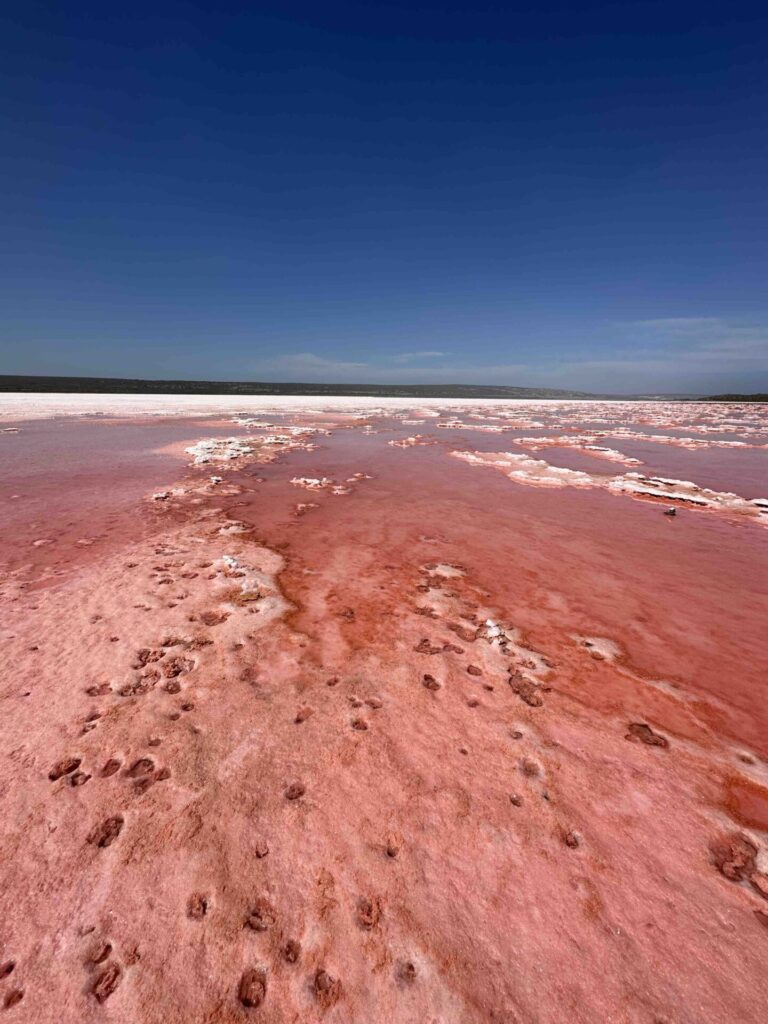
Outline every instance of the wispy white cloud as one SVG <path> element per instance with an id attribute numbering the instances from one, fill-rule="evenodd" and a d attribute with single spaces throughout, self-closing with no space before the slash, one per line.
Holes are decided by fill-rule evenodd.
<path id="1" fill-rule="evenodd" d="M 639 328 L 645 331 L 679 335 L 698 334 L 720 330 L 724 325 L 725 321 L 716 317 L 673 317 L 667 318 L 644 319 L 627 321 L 620 321 L 615 325 L 620 328 Z"/>
<path id="2" fill-rule="evenodd" d="M 674 317 L 620 322 L 612 324 L 608 346 L 583 345 L 584 359 L 572 349 L 563 359 L 540 355 L 537 345 L 516 341 L 514 352 L 523 356 L 521 360 L 504 362 L 482 361 L 470 353 L 454 357 L 436 349 L 378 353 L 366 360 L 336 359 L 312 352 L 291 353 L 259 361 L 248 368 L 252 374 L 263 379 L 338 383 L 493 384 L 571 388 L 578 390 L 623 393 L 675 392 L 704 393 L 730 390 L 755 391 L 768 389 L 768 325 L 731 322 L 719 317 Z"/>
<path id="3" fill-rule="evenodd" d="M 324 380 L 345 379 L 349 373 L 359 373 L 369 369 L 370 364 L 363 361 L 347 361 L 331 359 L 309 352 L 291 353 L 260 361 L 251 365 L 250 369 L 254 372 L 267 372 L 271 374 L 278 372 L 284 372 L 290 374 L 308 374 L 311 379 L 320 379 Z M 333 374 L 342 375 L 334 379 Z M 293 379 L 301 379 L 294 376 Z"/>
<path id="4" fill-rule="evenodd" d="M 314 382 L 361 383 L 486 383 L 501 382 L 515 384 L 520 374 L 530 375 L 531 368 L 523 363 L 490 364 L 453 362 L 427 366 L 405 363 L 390 357 L 368 362 L 335 360 L 310 352 L 283 355 L 250 363 L 248 370 L 249 374 L 271 380 L 286 380 Z M 434 358 L 439 358 L 443 353 L 434 352 Z"/>
<path id="5" fill-rule="evenodd" d="M 422 351 L 417 351 L 400 353 L 392 357 L 393 362 L 398 363 L 409 363 L 423 359 L 430 359 L 442 357 L 446 354 L 442 351 L 432 350 L 424 350 Z"/>

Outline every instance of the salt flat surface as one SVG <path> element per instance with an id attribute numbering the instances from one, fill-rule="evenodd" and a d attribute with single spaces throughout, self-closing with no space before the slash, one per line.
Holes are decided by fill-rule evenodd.
<path id="1" fill-rule="evenodd" d="M 454 399 L 338 396 L 329 397 L 280 395 L 276 396 L 158 395 L 113 394 L 109 395 L 0 393 L 0 418 L 7 420 L 20 420 L 70 415 L 132 416 L 165 415 L 169 416 L 226 413 L 244 411 L 281 411 L 323 409 L 349 410 L 366 409 L 410 409 L 440 406 L 452 407 L 509 405 L 497 399 Z M 548 403 L 557 400 L 539 400 Z"/>
<path id="2" fill-rule="evenodd" d="M 507 411 L 538 407 L 569 406 L 592 408 L 640 405 L 682 405 L 682 403 L 629 403 L 622 400 L 534 399 L 507 400 L 489 399 L 331 396 L 262 396 L 93 394 L 23 393 L 2 393 L 0 397 L 0 420 L 25 420 L 58 416 L 132 416 L 165 415 L 170 416 L 225 413 L 245 411 L 263 412 L 272 411 L 340 410 L 375 409 L 392 410 L 433 409 L 440 407 L 454 409 L 497 408 Z M 726 410 L 733 407 L 712 403 L 711 408 Z M 695 403 L 697 407 L 706 403 Z"/>
<path id="3" fill-rule="evenodd" d="M 39 1023 L 185 1024 L 189 1022 L 523 1024 L 764 1024 L 768 930 L 768 506 L 746 491 L 768 466 L 768 409 L 681 403 L 571 402 L 22 395 L 0 397 L 0 411 L 19 428 L 0 435 L 0 879 L 4 900 L 0 941 L 0 995 L 22 993 L 7 1018 Z M 640 470 L 604 455 L 642 443 Z M 248 977 L 263 1004 L 246 1010 L 239 995 Z"/>

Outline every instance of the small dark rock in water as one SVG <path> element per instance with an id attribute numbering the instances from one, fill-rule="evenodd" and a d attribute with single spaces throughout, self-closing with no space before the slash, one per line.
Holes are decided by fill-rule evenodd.
<path id="1" fill-rule="evenodd" d="M 630 723 L 625 738 L 634 742 L 640 742 L 647 745 L 665 748 L 669 747 L 669 742 L 666 737 L 657 733 L 649 726 L 645 723 Z"/>
<path id="2" fill-rule="evenodd" d="M 301 952 L 301 944 L 295 940 L 288 940 L 283 947 L 283 957 L 287 963 L 297 963 L 300 958 Z"/>
<path id="3" fill-rule="evenodd" d="M 298 782 L 294 782 L 286 788 L 285 795 L 286 799 L 291 800 L 297 800 L 305 794 L 305 788 L 303 784 Z"/>
<path id="4" fill-rule="evenodd" d="M 106 682 L 98 685 L 95 684 L 88 687 L 85 692 L 90 696 L 102 696 L 111 693 L 111 687 Z"/>
<path id="5" fill-rule="evenodd" d="M 50 781 L 56 781 L 65 775 L 69 774 L 79 768 L 81 762 L 81 758 L 65 758 L 57 763 L 49 772 L 48 777 Z"/>
<path id="6" fill-rule="evenodd" d="M 572 849 L 578 848 L 580 845 L 580 837 L 575 831 L 570 831 L 564 835 L 563 840 L 566 846 Z"/>
<path id="7" fill-rule="evenodd" d="M 101 848 L 109 847 L 114 840 L 118 837 L 123 827 L 124 819 L 118 815 L 107 819 L 92 830 L 88 837 L 88 842 Z"/>
<path id="8" fill-rule="evenodd" d="M 101 964 L 108 958 L 112 951 L 112 944 L 107 942 L 102 944 L 96 949 L 91 958 L 91 963 L 95 965 Z"/>
<path id="9" fill-rule="evenodd" d="M 381 914 L 381 908 L 378 900 L 367 898 L 369 897 L 359 897 L 357 908 L 357 916 L 359 925 L 369 931 L 378 924 Z"/>
<path id="10" fill-rule="evenodd" d="M 387 839 L 385 847 L 385 854 L 391 859 L 395 859 L 399 853 L 399 843 L 397 839 L 394 835 L 390 835 Z"/>
<path id="11" fill-rule="evenodd" d="M 21 989 L 12 989 L 6 996 L 3 1003 L 5 1009 L 9 1009 L 18 1004 L 24 998 L 24 991 Z"/>
<path id="12" fill-rule="evenodd" d="M 400 961 L 397 966 L 397 976 L 400 981 L 411 985 L 416 979 L 417 973 L 415 965 L 410 961 Z"/>
<path id="13" fill-rule="evenodd" d="M 126 773 L 129 778 L 137 778 L 154 772 L 155 765 L 151 758 L 141 758 L 134 762 L 134 763 Z"/>
<path id="14" fill-rule="evenodd" d="M 122 975 L 122 971 L 119 965 L 113 962 L 109 964 L 97 977 L 91 989 L 93 995 L 99 1003 L 103 1003 L 116 989 L 120 983 Z"/>
<path id="15" fill-rule="evenodd" d="M 252 907 L 247 916 L 245 921 L 245 925 L 254 931 L 261 932 L 269 930 L 275 924 L 276 920 L 274 911 L 270 905 L 264 900 L 260 900 Z"/>
<path id="16" fill-rule="evenodd" d="M 324 969 L 320 969 L 315 973 L 314 988 L 316 997 L 323 1007 L 330 1007 L 337 1001 L 341 993 L 341 983 L 339 979 L 335 978 Z"/>
<path id="17" fill-rule="evenodd" d="M 208 899 L 204 894 L 195 893 L 189 898 L 187 906 L 187 915 L 192 919 L 198 920 L 203 918 L 208 912 Z"/>
<path id="18" fill-rule="evenodd" d="M 711 844 L 710 849 L 714 864 L 721 874 L 733 881 L 740 881 L 752 875 L 756 868 L 757 847 L 747 838 L 737 833 L 730 833 L 720 837 Z"/>
<path id="19" fill-rule="evenodd" d="M 515 694 L 525 703 L 531 707 L 539 707 L 543 706 L 544 702 L 539 692 L 539 687 L 522 677 L 519 673 L 515 672 L 510 675 L 509 684 Z"/>
<path id="20" fill-rule="evenodd" d="M 245 1007 L 256 1008 L 262 1004 L 266 996 L 267 986 L 266 971 L 252 968 L 245 971 L 241 978 L 238 991 L 238 998 Z"/>
<path id="21" fill-rule="evenodd" d="M 673 507 L 669 507 L 671 508 L 666 509 L 664 513 L 666 516 L 670 516 L 673 517 L 677 515 L 677 509 Z"/>

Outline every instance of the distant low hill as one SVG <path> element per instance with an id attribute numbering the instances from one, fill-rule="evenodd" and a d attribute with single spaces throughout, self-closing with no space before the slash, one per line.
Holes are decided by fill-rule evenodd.
<path id="1" fill-rule="evenodd" d="M 541 398 L 584 399 L 603 397 L 573 390 L 470 385 L 424 385 L 326 384 L 168 380 L 153 380 L 110 378 L 0 375 L 0 392 L 121 394 L 218 395 L 252 396 L 287 395 L 322 396 L 473 398 L 525 399 Z"/>
<path id="2" fill-rule="evenodd" d="M 768 393 L 756 393 L 754 394 L 722 394 L 706 397 L 703 401 L 730 402 L 768 402 Z"/>
<path id="3" fill-rule="evenodd" d="M 273 395 L 431 398 L 490 399 L 550 399 L 676 401 L 768 402 L 768 394 L 724 394 L 705 397 L 688 394 L 622 394 L 592 393 L 569 389 L 533 388 L 506 386 L 441 384 L 429 385 L 300 383 L 290 382 L 159 380 L 124 378 L 62 376 L 0 375 L 0 392 L 111 394 L 223 395 L 242 396 L 268 396 Z"/>

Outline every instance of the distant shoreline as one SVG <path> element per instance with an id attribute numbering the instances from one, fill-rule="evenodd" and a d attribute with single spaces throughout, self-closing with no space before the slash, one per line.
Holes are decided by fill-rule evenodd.
<path id="1" fill-rule="evenodd" d="M 125 378 L 12 375 L 0 375 L 0 392 L 23 392 L 69 394 L 144 394 L 189 395 L 272 396 L 286 395 L 327 397 L 480 398 L 591 398 L 606 397 L 570 389 L 528 388 L 474 385 L 399 385 L 240 381 L 158 380 Z"/>
<path id="2" fill-rule="evenodd" d="M 0 393 L 109 394 L 220 395 L 243 396 L 272 396 L 285 395 L 327 397 L 461 398 L 528 399 L 539 398 L 597 400 L 612 398 L 626 400 L 639 399 L 646 400 L 690 399 L 697 396 L 687 395 L 664 396 L 599 394 L 568 389 L 534 388 L 482 385 L 417 385 L 307 383 L 295 382 L 245 382 L 178 380 L 150 380 L 125 378 L 12 375 L 0 375 Z"/>
<path id="3" fill-rule="evenodd" d="M 291 382 L 245 382 L 174 380 L 65 376 L 0 375 L 0 393 L 77 394 L 112 394 L 228 396 L 256 397 L 260 396 L 410 398 L 496 399 L 509 400 L 551 399 L 576 400 L 768 402 L 768 394 L 723 394 L 708 396 L 675 393 L 663 394 L 624 394 L 594 393 L 565 389 L 480 385 L 450 385 L 326 384 Z"/>

